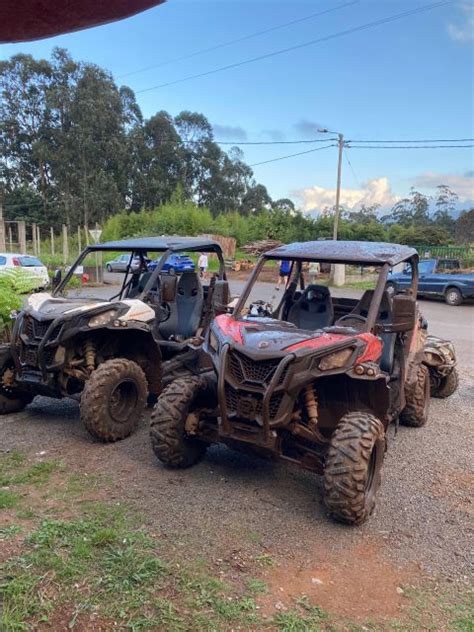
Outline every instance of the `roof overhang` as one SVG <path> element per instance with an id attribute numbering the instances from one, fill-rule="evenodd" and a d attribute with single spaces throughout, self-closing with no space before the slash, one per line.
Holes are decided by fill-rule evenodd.
<path id="1" fill-rule="evenodd" d="M 167 0 L 13 0 L 1 0 L 0 5 L 0 43 L 11 43 L 41 39 L 100 25 L 128 17 L 163 3 Z"/>
<path id="2" fill-rule="evenodd" d="M 418 253 L 414 248 L 397 244 L 381 242 L 349 241 L 323 240 L 320 241 L 296 242 L 276 248 L 264 254 L 264 258 L 275 259 L 284 259 L 338 263 L 354 265 L 373 265 L 377 266 L 387 264 L 392 267 L 402 262 L 414 258 L 418 259 Z"/>

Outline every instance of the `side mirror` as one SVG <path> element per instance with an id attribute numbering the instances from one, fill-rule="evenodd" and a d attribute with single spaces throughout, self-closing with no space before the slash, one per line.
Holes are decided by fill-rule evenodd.
<path id="1" fill-rule="evenodd" d="M 400 333 L 410 331 L 414 329 L 417 315 L 416 302 L 415 298 L 407 295 L 397 295 L 392 298 L 392 323 L 381 324 L 379 330 L 383 333 Z"/>
<path id="2" fill-rule="evenodd" d="M 52 289 L 54 290 L 60 285 L 62 278 L 62 274 L 61 269 L 56 269 L 52 278 Z"/>

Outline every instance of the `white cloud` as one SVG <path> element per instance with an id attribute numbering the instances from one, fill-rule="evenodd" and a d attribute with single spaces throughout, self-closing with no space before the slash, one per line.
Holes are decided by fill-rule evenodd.
<path id="1" fill-rule="evenodd" d="M 382 177 L 369 180 L 362 184 L 362 188 L 358 189 L 341 189 L 340 204 L 346 208 L 351 209 L 362 204 L 368 205 L 378 204 L 383 208 L 392 207 L 399 197 L 394 195 L 391 189 L 389 181 L 387 177 Z M 302 207 L 304 211 L 321 211 L 326 207 L 330 207 L 334 206 L 336 193 L 335 189 L 328 189 L 315 185 L 315 186 L 303 189 L 293 192 L 293 195 L 299 198 L 302 203 Z"/>
<path id="2" fill-rule="evenodd" d="M 240 126 L 225 125 L 213 124 L 213 130 L 215 135 L 217 139 L 241 141 L 245 141 L 247 138 L 247 131 Z"/>
<path id="3" fill-rule="evenodd" d="M 470 202 L 474 201 L 474 172 L 468 170 L 464 175 L 444 173 L 426 172 L 413 179 L 413 183 L 415 187 L 430 189 L 434 189 L 438 186 L 442 184 L 449 186 L 459 197 L 459 202 Z"/>
<path id="4" fill-rule="evenodd" d="M 461 19 L 455 24 L 450 22 L 447 26 L 448 33 L 453 40 L 462 43 L 466 43 L 474 41 L 474 7 L 471 3 L 463 2 L 459 5 L 462 13 Z"/>

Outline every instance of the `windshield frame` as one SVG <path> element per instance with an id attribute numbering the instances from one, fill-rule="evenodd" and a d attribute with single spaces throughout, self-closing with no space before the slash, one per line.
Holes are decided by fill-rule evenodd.
<path id="1" fill-rule="evenodd" d="M 238 300 L 233 313 L 233 318 L 238 319 L 246 317 L 243 313 L 247 300 L 255 284 L 258 280 L 260 273 L 267 262 L 271 260 L 276 261 L 289 260 L 291 264 L 288 286 L 292 283 L 300 281 L 300 285 L 302 285 L 302 277 L 301 272 L 303 263 L 319 261 L 315 258 L 302 259 L 285 256 L 278 257 L 262 255 L 258 261 L 249 278 Z M 366 321 L 361 331 L 373 332 L 379 308 L 385 289 L 390 269 L 389 263 L 385 263 L 379 266 L 379 271 L 372 299 Z M 416 293 L 418 284 L 418 270 L 417 259 L 414 257 L 406 260 L 410 262 L 412 271 L 411 285 L 408 289 L 406 293 L 416 297 Z M 373 267 L 373 264 L 367 263 L 363 263 L 368 267 Z M 280 305 L 284 299 L 285 293 L 283 293 Z M 278 313 L 279 306 L 274 311 Z M 331 263 L 326 260 L 325 263 Z"/>

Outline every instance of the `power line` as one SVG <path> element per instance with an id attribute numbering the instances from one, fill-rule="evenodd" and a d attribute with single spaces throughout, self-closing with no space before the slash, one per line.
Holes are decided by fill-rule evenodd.
<path id="1" fill-rule="evenodd" d="M 355 27 L 334 33 L 329 35 L 296 45 L 244 60 L 185 77 L 139 90 L 136 91 L 137 94 L 146 92 L 203 77 L 227 70 L 235 68 L 286 53 L 306 47 L 328 41 L 354 33 L 386 24 L 410 16 L 428 11 L 432 9 L 446 5 L 451 4 L 454 0 L 442 0 L 442 1 L 426 5 L 384 18 Z"/>
<path id="2" fill-rule="evenodd" d="M 452 142 L 470 142 L 474 141 L 474 138 L 460 138 L 456 139 L 436 139 L 402 140 L 364 140 L 354 139 L 347 142 L 368 143 L 432 143 L 439 142 L 443 143 Z"/>
<path id="3" fill-rule="evenodd" d="M 381 145 L 348 145 L 347 147 L 350 149 L 356 148 L 363 149 L 434 149 L 457 148 L 469 148 L 474 147 L 474 144 L 464 145 L 409 145 L 405 146 L 399 145 L 387 145 L 389 146 Z"/>
<path id="4" fill-rule="evenodd" d="M 358 187 L 361 188 L 361 185 L 359 180 L 355 172 L 347 153 L 346 149 L 344 147 L 344 155 L 349 166 L 351 170 L 355 180 Z"/>
<path id="5" fill-rule="evenodd" d="M 360 0 L 354 0 L 344 4 L 300 18 L 259 31 L 203 49 L 169 60 L 138 69 L 134 71 L 128 72 L 117 76 L 117 79 L 134 75 L 171 64 L 177 62 L 182 61 L 235 44 L 290 26 L 307 21 L 326 14 L 339 10 L 358 3 Z"/>
<path id="6" fill-rule="evenodd" d="M 338 146 L 334 144 L 329 144 L 329 145 L 301 152 L 295 153 L 288 155 L 282 156 L 264 161 L 255 163 L 248 166 L 253 167 L 269 163 L 286 159 L 311 153 L 333 147 Z"/>

